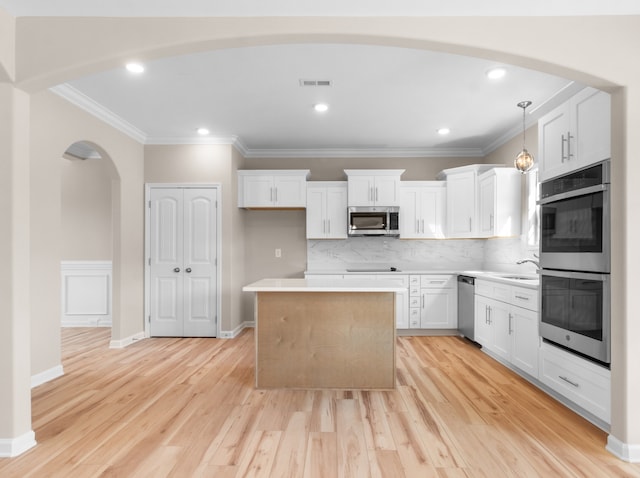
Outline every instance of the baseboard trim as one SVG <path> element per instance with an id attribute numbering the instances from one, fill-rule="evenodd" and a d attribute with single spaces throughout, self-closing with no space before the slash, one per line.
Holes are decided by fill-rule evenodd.
<path id="1" fill-rule="evenodd" d="M 61 326 L 66 328 L 79 327 L 112 327 L 112 321 L 111 317 L 89 316 L 84 317 L 77 317 L 71 318 L 67 317 L 62 319 Z"/>
<path id="2" fill-rule="evenodd" d="M 146 338 L 144 332 L 140 332 L 136 334 L 123 339 L 117 340 L 111 340 L 109 346 L 110 349 L 117 349 L 124 348 L 138 341 Z"/>
<path id="3" fill-rule="evenodd" d="M 31 376 L 31 389 L 64 375 L 63 365 L 58 365 L 49 369 L 39 373 Z"/>
<path id="4" fill-rule="evenodd" d="M 34 431 L 30 431 L 19 437 L 8 439 L 0 439 L 0 458 L 8 458 L 15 457 L 25 452 L 33 447 L 37 444 Z"/>
<path id="5" fill-rule="evenodd" d="M 220 331 L 220 338 L 231 339 L 236 337 L 246 328 L 251 328 L 255 327 L 255 321 L 245 321 L 238 326 L 234 329 L 230 331 Z"/>
<path id="6" fill-rule="evenodd" d="M 616 457 L 624 461 L 631 463 L 640 463 L 640 444 L 628 444 L 621 441 L 612 435 L 608 435 L 606 449 Z"/>

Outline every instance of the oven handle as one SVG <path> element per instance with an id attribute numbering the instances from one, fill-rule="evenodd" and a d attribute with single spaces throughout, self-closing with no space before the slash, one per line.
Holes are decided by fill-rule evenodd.
<path id="1" fill-rule="evenodd" d="M 599 185 L 592 186 L 585 188 L 573 191 L 558 194 L 544 198 L 540 199 L 537 203 L 541 205 L 566 199 L 595 193 L 609 190 L 609 184 L 597 184 Z"/>
<path id="2" fill-rule="evenodd" d="M 555 277 L 577 279 L 592 280 L 606 282 L 610 281 L 610 275 L 608 274 L 581 272 L 571 271 L 555 270 L 543 269 L 538 272 L 542 276 L 550 276 Z"/>

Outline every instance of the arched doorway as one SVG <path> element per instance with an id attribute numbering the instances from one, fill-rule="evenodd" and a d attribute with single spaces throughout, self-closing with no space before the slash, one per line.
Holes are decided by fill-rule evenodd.
<path id="1" fill-rule="evenodd" d="M 109 158 L 104 158 L 90 142 L 79 141 L 72 144 L 65 150 L 61 164 L 61 254 L 62 288 L 61 321 L 63 327 L 112 327 L 111 275 L 113 250 L 112 237 L 111 167 Z"/>

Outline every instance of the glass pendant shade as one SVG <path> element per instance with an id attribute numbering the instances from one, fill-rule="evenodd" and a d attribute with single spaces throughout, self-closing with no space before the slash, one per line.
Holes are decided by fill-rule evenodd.
<path id="1" fill-rule="evenodd" d="M 521 101 L 517 106 L 523 109 L 523 114 L 522 124 L 523 132 L 523 147 L 521 152 L 517 156 L 514 162 L 514 165 L 516 169 L 525 174 L 534 164 L 534 159 L 533 155 L 528 152 L 525 146 L 525 111 L 527 107 L 531 105 L 531 101 Z"/>
<path id="2" fill-rule="evenodd" d="M 534 157 L 524 148 L 517 156 L 514 162 L 515 168 L 524 173 L 528 171 L 533 166 L 534 162 Z"/>

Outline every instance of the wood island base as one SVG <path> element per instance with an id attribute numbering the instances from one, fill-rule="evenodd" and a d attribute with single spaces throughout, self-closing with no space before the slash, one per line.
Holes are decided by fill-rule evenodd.
<path id="1" fill-rule="evenodd" d="M 256 292 L 256 388 L 319 389 L 391 389 L 395 387 L 395 292 Z"/>

